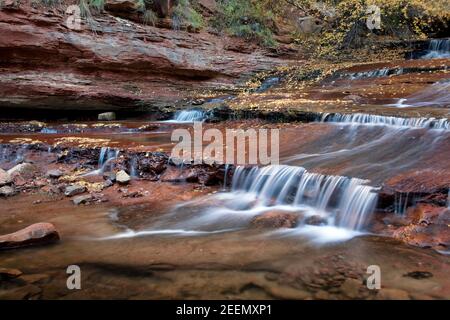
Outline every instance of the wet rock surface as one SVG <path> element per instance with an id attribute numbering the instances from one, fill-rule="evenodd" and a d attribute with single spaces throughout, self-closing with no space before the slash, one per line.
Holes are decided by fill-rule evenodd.
<path id="1" fill-rule="evenodd" d="M 30 226 L 26 228 L 10 234 L 0 236 L 0 250 L 14 249 L 23 247 L 34 246 L 52 243 L 59 240 L 59 235 L 55 228 L 52 224 L 48 223 L 38 223 Z"/>

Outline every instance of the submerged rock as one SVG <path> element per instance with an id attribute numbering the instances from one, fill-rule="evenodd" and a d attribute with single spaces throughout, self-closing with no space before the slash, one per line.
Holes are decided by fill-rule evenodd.
<path id="1" fill-rule="evenodd" d="M 131 180 L 131 178 L 123 169 L 116 174 L 116 181 L 120 184 L 124 185 L 128 184 Z"/>
<path id="2" fill-rule="evenodd" d="M 0 268 L 0 280 L 4 280 L 17 278 L 23 274 L 22 271 L 18 270 L 18 269 Z"/>
<path id="3" fill-rule="evenodd" d="M 72 202 L 76 205 L 84 204 L 90 202 L 94 200 L 94 197 L 91 195 L 83 195 L 75 197 L 72 200 Z"/>
<path id="4" fill-rule="evenodd" d="M 12 168 L 7 172 L 12 178 L 16 176 L 20 176 L 26 179 L 29 179 L 34 177 L 37 171 L 37 167 L 30 163 L 22 163 L 17 165 Z"/>
<path id="5" fill-rule="evenodd" d="M 293 228 L 297 225 L 299 217 L 296 213 L 292 213 L 280 211 L 271 211 L 255 217 L 251 222 L 252 226 L 259 228 Z"/>
<path id="6" fill-rule="evenodd" d="M 69 197 L 77 195 L 85 192 L 87 188 L 81 185 L 70 185 L 65 188 L 65 195 Z"/>
<path id="7" fill-rule="evenodd" d="M 56 229 L 53 224 L 49 223 L 38 223 L 30 226 L 26 228 L 10 234 L 0 236 L 0 250 L 12 249 L 29 246 L 46 244 L 54 242 L 60 239 L 59 235 Z"/>

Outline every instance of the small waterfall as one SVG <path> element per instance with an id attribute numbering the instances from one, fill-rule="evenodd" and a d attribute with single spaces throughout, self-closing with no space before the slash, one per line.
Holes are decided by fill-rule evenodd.
<path id="1" fill-rule="evenodd" d="M 263 206 L 284 205 L 301 208 L 306 206 L 312 208 L 321 214 L 325 214 L 335 226 L 355 230 L 362 230 L 368 222 L 368 215 L 372 213 L 377 203 L 377 195 L 375 188 L 367 185 L 368 181 L 359 179 L 340 176 L 328 176 L 309 172 L 301 167 L 280 165 L 256 168 L 237 167 L 233 178 L 232 191 L 237 192 L 243 192 L 256 195 L 258 204 Z"/>
<path id="2" fill-rule="evenodd" d="M 205 118 L 205 112 L 201 110 L 183 110 L 176 113 L 174 119 L 169 122 L 186 123 L 187 123 L 199 121 L 203 121 Z"/>
<path id="3" fill-rule="evenodd" d="M 429 106 L 446 107 L 450 107 L 450 81 L 439 81 L 420 91 L 406 98 L 399 99 L 397 103 L 391 106 L 393 106 L 400 108 L 425 107 Z"/>
<path id="4" fill-rule="evenodd" d="M 108 147 L 102 147 L 100 151 L 98 163 L 98 169 L 94 170 L 83 175 L 85 176 L 89 176 L 101 174 L 107 170 L 110 163 L 114 160 L 118 158 L 120 151 L 115 149 L 112 149 Z M 111 166 L 110 170 L 114 169 Z"/>
<path id="5" fill-rule="evenodd" d="M 405 118 L 389 116 L 385 116 L 366 114 L 359 113 L 351 114 L 338 114 L 340 113 L 332 114 L 326 113 L 321 117 L 321 122 L 330 122 L 335 123 L 373 125 L 392 126 L 418 128 L 441 129 L 447 130 L 450 128 L 449 119 L 422 118 Z"/>
<path id="6" fill-rule="evenodd" d="M 403 216 L 406 212 L 408 206 L 409 194 L 410 193 L 406 193 L 406 195 L 402 195 L 400 192 L 399 194 L 395 193 L 394 200 L 394 212 L 396 215 Z"/>
<path id="7" fill-rule="evenodd" d="M 56 134 L 57 132 L 57 130 L 55 129 L 44 127 L 40 132 L 40 133 L 47 134 Z"/>
<path id="8" fill-rule="evenodd" d="M 224 179 L 223 190 L 226 190 L 227 186 L 228 179 L 228 175 L 230 166 L 229 164 L 225 164 L 224 175 Z"/>
<path id="9" fill-rule="evenodd" d="M 450 39 L 434 39 L 430 41 L 427 53 L 421 58 L 425 59 L 446 58 L 450 58 Z"/>
<path id="10" fill-rule="evenodd" d="M 134 156 L 131 158 L 129 172 L 131 177 L 134 178 L 138 177 L 137 167 L 138 165 L 138 160 L 136 156 Z"/>
<path id="11" fill-rule="evenodd" d="M 392 75 L 400 75 L 404 73 L 404 69 L 402 68 L 390 68 L 384 67 L 386 68 L 377 69 L 368 71 L 364 71 L 351 73 L 345 72 L 340 74 L 338 78 L 345 79 L 355 80 L 366 79 L 375 78 L 386 77 Z"/>

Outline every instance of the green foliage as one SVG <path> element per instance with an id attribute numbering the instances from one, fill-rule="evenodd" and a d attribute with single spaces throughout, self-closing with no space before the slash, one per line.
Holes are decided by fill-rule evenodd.
<path id="1" fill-rule="evenodd" d="M 173 9 L 172 20 L 172 24 L 174 29 L 181 29 L 183 25 L 196 29 L 200 29 L 204 27 L 204 21 L 202 15 L 197 12 L 191 5 L 190 0 L 179 0 L 178 5 Z"/>
<path id="2" fill-rule="evenodd" d="M 97 10 L 97 11 L 101 11 L 105 8 L 104 7 L 105 0 L 89 0 L 89 6 Z"/>
<path id="3" fill-rule="evenodd" d="M 219 0 L 219 12 L 214 22 L 215 27 L 220 30 L 224 30 L 229 34 L 251 40 L 256 40 L 265 46 L 272 47 L 276 45 L 271 28 L 273 26 L 274 14 L 268 4 L 269 1 L 235 0 Z"/>
<path id="4" fill-rule="evenodd" d="M 446 25 L 450 19 L 450 11 L 446 5 L 446 0 L 323 0 L 319 1 L 313 0 L 285 0 L 291 4 L 302 10 L 308 15 L 314 16 L 324 22 L 324 28 L 320 34 L 307 36 L 303 35 L 298 36 L 298 42 L 316 48 L 317 55 L 327 57 L 339 55 L 342 50 L 356 48 L 371 47 L 379 36 L 405 40 L 425 37 L 427 33 L 436 32 L 436 25 L 441 26 Z M 369 30 L 366 23 L 370 15 L 367 11 L 368 5 L 375 5 L 379 7 L 381 12 L 381 29 Z M 331 8 L 332 15 L 327 15 L 325 8 Z"/>

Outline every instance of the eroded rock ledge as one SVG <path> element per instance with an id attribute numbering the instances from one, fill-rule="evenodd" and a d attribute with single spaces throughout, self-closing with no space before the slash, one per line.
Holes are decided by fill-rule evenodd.
<path id="1" fill-rule="evenodd" d="M 205 32 L 191 33 L 147 26 L 113 16 L 107 13 L 94 17 L 94 24 L 83 24 L 80 31 L 67 29 L 64 8 L 32 8 L 29 2 L 21 2 L 18 7 L 5 7 L 0 10 L 0 108 L 15 108 L 81 110 L 139 110 L 176 104 L 195 90 L 233 90 L 234 84 L 241 83 L 254 73 L 270 69 L 288 61 L 272 56 L 275 55 L 256 48 L 250 53 L 237 50 L 242 40 L 215 35 Z"/>

